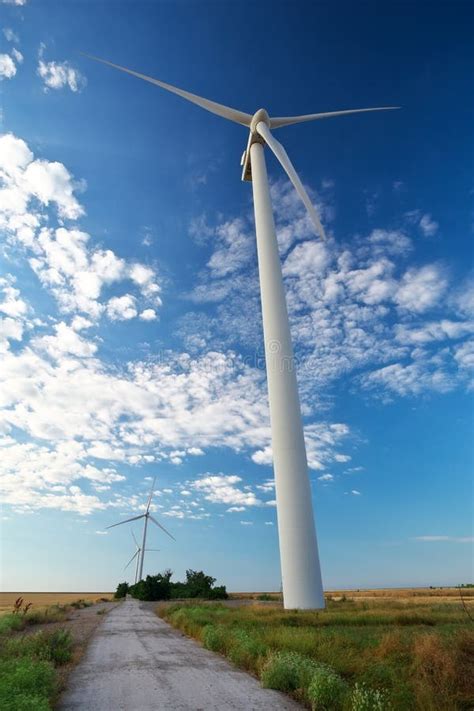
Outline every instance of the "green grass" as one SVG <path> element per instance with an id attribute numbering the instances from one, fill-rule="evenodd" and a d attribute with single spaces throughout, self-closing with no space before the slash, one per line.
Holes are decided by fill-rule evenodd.
<path id="1" fill-rule="evenodd" d="M 32 625 L 45 624 L 64 621 L 68 613 L 68 606 L 55 605 L 47 608 L 35 610 L 31 610 L 24 615 L 20 614 L 7 613 L 0 615 L 0 635 L 21 630 Z"/>
<path id="2" fill-rule="evenodd" d="M 265 686 L 285 691 L 315 710 L 375 711 L 379 709 L 399 711 L 454 711 L 472 709 L 474 705 L 474 674 L 472 668 L 474 656 L 474 631 L 466 615 L 456 602 L 432 604 L 410 602 L 357 602 L 343 600 L 329 603 L 327 609 L 319 612 L 285 611 L 276 606 L 252 606 L 232 608 L 221 605 L 174 605 L 160 608 L 159 614 L 173 625 L 202 642 L 205 647 L 228 657 L 234 664 L 257 675 Z"/>
<path id="3" fill-rule="evenodd" d="M 66 663 L 72 659 L 72 639 L 68 631 L 59 629 L 51 633 L 42 631 L 34 634 L 9 636 L 3 635 L 0 641 L 0 708 L 4 711 L 46 711 L 52 708 L 51 702 L 57 692 L 57 680 L 56 667 Z"/>

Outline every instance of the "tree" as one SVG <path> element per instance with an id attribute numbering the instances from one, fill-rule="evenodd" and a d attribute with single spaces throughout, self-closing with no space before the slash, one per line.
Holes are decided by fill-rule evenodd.
<path id="1" fill-rule="evenodd" d="M 119 584 L 118 583 L 117 589 L 114 595 L 115 599 L 125 598 L 125 597 L 129 591 L 129 585 L 127 582 L 123 582 Z"/>

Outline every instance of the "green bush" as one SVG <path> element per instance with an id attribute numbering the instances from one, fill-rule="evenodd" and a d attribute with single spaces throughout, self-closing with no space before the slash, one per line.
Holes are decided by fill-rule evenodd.
<path id="1" fill-rule="evenodd" d="M 267 650 L 266 646 L 254 636 L 253 636 L 243 629 L 233 629 L 227 655 L 232 662 L 238 666 L 247 669 L 251 669 L 255 668 L 255 663 L 258 658 L 262 657 L 266 654 Z"/>
<path id="2" fill-rule="evenodd" d="M 387 698 L 385 691 L 378 689 L 372 689 L 362 684 L 356 683 L 350 698 L 351 705 L 350 707 L 351 711 L 388 711 L 391 709 L 391 705 Z"/>
<path id="3" fill-rule="evenodd" d="M 202 641 L 205 648 L 215 652 L 225 653 L 226 649 L 226 637 L 225 630 L 221 627 L 213 625 L 206 625 L 203 630 L 202 635 Z"/>
<path id="4" fill-rule="evenodd" d="M 314 711 L 337 711 L 342 708 L 347 691 L 347 685 L 339 675 L 331 668 L 325 665 L 319 665 L 314 672 L 307 691 L 307 697 L 311 704 Z"/>
<path id="5" fill-rule="evenodd" d="M 48 640 L 50 659 L 55 665 L 59 665 L 64 664 L 70 661 L 72 657 L 72 652 L 73 644 L 72 637 L 69 631 L 60 629 L 54 632 L 50 635 Z"/>
<path id="6" fill-rule="evenodd" d="M 292 692 L 298 689 L 305 689 L 308 685 L 317 666 L 315 662 L 309 658 L 295 652 L 280 651 L 270 655 L 262 669 L 261 674 L 261 680 L 264 687 L 278 690 L 286 692 Z"/>
<path id="7" fill-rule="evenodd" d="M 20 711 L 27 710 L 42 711 L 50 708 L 48 700 L 55 691 L 55 672 L 52 664 L 47 661 L 40 661 L 25 657 L 14 659 L 1 659 L 0 664 L 0 706 L 2 710 Z"/>
<path id="8" fill-rule="evenodd" d="M 24 636 L 10 639 L 6 641 L 3 647 L 2 652 L 3 657 L 7 659 L 16 658 L 27 658 L 51 662 L 56 665 L 60 665 L 70 661 L 72 654 L 72 638 L 69 631 L 60 629 L 52 633 L 40 632 L 33 635 Z"/>
<path id="9" fill-rule="evenodd" d="M 34 694 L 29 694 L 19 693 L 7 700 L 3 700 L 0 694 L 0 700 L 2 711 L 50 711 L 51 707 L 50 702 L 44 697 Z"/>
<path id="10" fill-rule="evenodd" d="M 114 597 L 116 599 L 120 599 L 125 598 L 125 597 L 129 591 L 129 585 L 127 582 L 123 582 L 118 584 Z"/>
<path id="11" fill-rule="evenodd" d="M 26 625 L 23 617 L 16 614 L 11 613 L 0 616 L 0 634 L 4 634 L 8 632 L 22 629 Z"/>

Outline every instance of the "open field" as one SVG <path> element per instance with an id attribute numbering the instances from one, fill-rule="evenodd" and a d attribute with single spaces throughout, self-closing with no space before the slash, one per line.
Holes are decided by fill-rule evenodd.
<path id="1" fill-rule="evenodd" d="M 238 666 L 259 676 L 263 684 L 291 694 L 298 700 L 316 709 L 380 709 L 398 711 L 453 711 L 473 709 L 474 702 L 474 626 L 462 605 L 458 595 L 432 594 L 430 603 L 413 595 L 393 599 L 388 595 L 367 596 L 362 600 L 352 600 L 347 590 L 330 600 L 325 611 L 315 612 L 283 611 L 279 605 L 268 602 L 241 606 L 177 604 L 160 607 L 157 612 L 174 626 L 197 639 L 207 648 L 225 655 Z M 329 694 L 330 702 L 326 707 L 321 701 L 323 694 Z"/>
<path id="2" fill-rule="evenodd" d="M 100 598 L 113 599 L 113 593 L 107 592 L 16 592 L 0 592 L 0 614 L 11 612 L 16 599 L 21 596 L 23 597 L 26 603 L 31 602 L 34 610 L 54 605 L 68 605 L 78 600 L 85 600 L 91 602 L 95 602 Z"/>
<path id="3" fill-rule="evenodd" d="M 326 600 L 339 600 L 349 598 L 355 601 L 385 601 L 412 602 L 415 598 L 417 603 L 447 602 L 455 600 L 461 601 L 459 587 L 428 588 L 397 588 L 375 589 L 334 590 L 325 592 Z M 266 599 L 278 601 L 282 598 L 280 593 L 272 592 L 233 592 L 229 594 L 229 599 L 236 600 L 253 600 Z M 474 587 L 472 588 L 465 588 L 461 590 L 462 597 L 466 603 L 474 604 Z"/>

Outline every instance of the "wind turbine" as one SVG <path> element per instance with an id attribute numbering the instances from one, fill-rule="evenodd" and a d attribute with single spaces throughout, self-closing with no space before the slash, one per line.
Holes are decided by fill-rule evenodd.
<path id="1" fill-rule="evenodd" d="M 174 540 L 176 540 L 172 534 L 167 531 L 153 516 L 149 511 L 154 491 L 154 487 L 156 479 L 155 476 L 149 495 L 145 513 L 117 523 L 107 527 L 108 529 L 114 527 L 137 520 L 144 519 L 144 526 L 141 550 L 141 555 L 139 555 L 139 559 L 140 563 L 139 568 L 139 575 L 138 580 L 141 580 L 143 575 L 144 556 L 146 549 L 146 540 L 148 520 L 150 520 Z"/>
<path id="2" fill-rule="evenodd" d="M 303 122 L 365 112 L 398 109 L 394 106 L 356 109 L 283 117 L 270 117 L 265 109 L 260 109 L 253 115 L 231 108 L 188 92 L 156 79 L 102 59 L 88 55 L 92 59 L 144 80 L 175 94 L 211 112 L 249 129 L 248 143 L 241 160 L 243 180 L 252 181 L 256 231 L 271 426 L 284 606 L 288 609 L 317 609 L 325 606 L 300 406 L 287 308 L 263 147 L 268 146 L 284 169 L 306 208 L 317 233 L 324 239 L 325 233 L 319 217 L 283 146 L 274 137 L 271 130 Z"/>
<path id="3" fill-rule="evenodd" d="M 134 534 L 132 530 L 131 532 L 136 548 L 136 550 L 134 554 L 125 567 L 124 565 L 124 570 L 126 570 L 136 557 L 136 564 L 134 584 L 138 583 L 138 577 L 140 561 L 140 554 L 142 547 L 138 543 Z M 151 551 L 155 552 L 159 552 L 160 549 L 155 549 L 147 548 L 146 550 L 147 552 Z"/>

